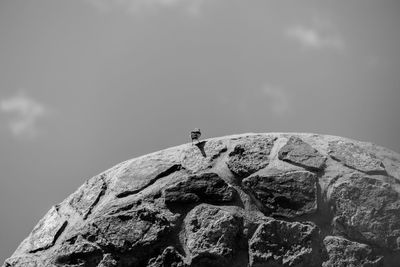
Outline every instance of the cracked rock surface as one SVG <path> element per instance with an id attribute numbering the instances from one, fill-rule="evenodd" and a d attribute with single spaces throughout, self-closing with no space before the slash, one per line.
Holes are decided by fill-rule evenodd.
<path id="1" fill-rule="evenodd" d="M 3 267 L 84 267 L 196 267 L 219 266 L 242 267 L 281 266 L 311 267 L 362 266 L 399 266 L 400 258 L 400 155 L 388 149 L 372 144 L 335 136 L 294 133 L 267 133 L 263 134 L 244 134 L 203 140 L 196 145 L 188 144 L 170 148 L 123 162 L 102 173 L 91 178 L 62 202 L 53 206 L 38 223 L 27 238 L 23 240 L 11 257 L 4 262 Z"/>

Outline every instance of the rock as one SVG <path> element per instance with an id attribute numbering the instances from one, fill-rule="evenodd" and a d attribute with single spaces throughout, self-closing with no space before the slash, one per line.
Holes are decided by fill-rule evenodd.
<path id="1" fill-rule="evenodd" d="M 149 246 L 162 241 L 162 237 L 170 231 L 175 225 L 177 217 L 168 210 L 162 209 L 150 203 L 144 203 L 126 210 L 112 210 L 108 213 L 97 216 L 82 228 L 75 232 L 84 236 L 89 240 L 94 240 L 99 246 L 113 246 L 113 248 L 122 252 L 129 251 L 134 251 L 138 249 L 142 250 L 144 246 Z M 99 231 L 103 235 L 98 235 Z"/>
<path id="2" fill-rule="evenodd" d="M 337 267 L 342 266 L 365 267 L 378 267 L 383 266 L 383 261 L 382 257 L 378 257 L 373 255 L 371 247 L 365 244 L 350 241 L 342 237 L 334 236 L 327 236 L 323 241 L 325 247 L 329 258 L 330 259 L 322 264 L 323 267 Z"/>
<path id="3" fill-rule="evenodd" d="M 183 167 L 187 170 L 192 173 L 196 173 L 211 168 L 215 162 L 216 159 L 223 153 L 227 151 L 227 146 L 223 141 L 219 140 L 212 140 L 208 141 L 203 141 L 189 147 L 183 151 L 181 158 L 181 163 Z"/>
<path id="4" fill-rule="evenodd" d="M 92 265 L 97 266 L 101 261 L 103 257 L 101 248 L 95 244 L 88 241 L 82 238 L 82 236 L 78 236 L 67 241 L 67 245 L 60 246 L 56 251 L 56 255 L 52 261 L 57 265 L 80 264 L 85 264 L 88 266 Z"/>
<path id="5" fill-rule="evenodd" d="M 312 146 L 305 142 L 299 137 L 291 136 L 286 145 L 281 148 L 278 154 L 279 159 L 283 160 L 302 167 L 318 171 L 323 169 L 325 162 L 327 158 L 321 154 L 314 148 Z"/>
<path id="6" fill-rule="evenodd" d="M 144 202 L 132 204 L 120 208 L 109 207 L 98 215 L 94 215 L 90 221 L 75 229 L 70 229 L 67 234 L 67 240 L 59 245 L 65 251 L 72 251 L 72 253 L 66 254 L 61 254 L 59 250 L 57 254 L 61 255 L 56 260 L 57 262 L 66 265 L 80 262 L 87 266 L 96 266 L 102 261 L 104 266 L 106 264 L 110 265 L 115 260 L 104 260 L 103 254 L 115 255 L 121 257 L 120 255 L 124 255 L 124 265 L 141 264 L 168 239 L 168 235 L 175 226 L 178 217 L 167 210 L 159 209 L 151 203 Z M 76 248 L 83 247 L 84 244 L 93 244 L 88 247 L 93 249 L 82 252 Z"/>
<path id="7" fill-rule="evenodd" d="M 400 181 L 400 162 L 394 161 L 387 159 L 386 158 L 383 162 L 385 169 L 388 174 L 393 177 L 399 181 Z"/>
<path id="8" fill-rule="evenodd" d="M 26 250 L 30 252 L 30 253 L 34 253 L 38 251 L 45 250 L 53 246 L 60 235 L 62 234 L 68 223 L 68 222 L 59 212 L 57 206 L 53 206 L 47 213 L 39 222 L 32 231 L 28 238 L 21 244 L 17 251 L 22 250 Z"/>
<path id="9" fill-rule="evenodd" d="M 120 267 L 124 266 L 151 267 L 201 267 L 226 266 L 233 267 L 266 266 L 379 266 L 388 267 L 397 266 L 400 258 L 400 155 L 382 147 L 333 136 L 310 134 L 271 133 L 238 135 L 205 140 L 195 145 L 187 144 L 163 150 L 123 162 L 88 180 L 74 193 L 50 209 L 2 267 Z"/>
<path id="10" fill-rule="evenodd" d="M 3 266 L 6 267 L 20 266 L 27 267 L 31 267 L 48 266 L 48 264 L 43 260 L 41 260 L 36 257 L 23 256 L 21 257 L 13 257 L 9 259 L 6 260 Z"/>
<path id="11" fill-rule="evenodd" d="M 249 267 L 274 266 L 292 266 L 305 267 L 320 266 L 320 249 L 318 235 L 318 230 L 315 225 L 296 222 L 292 223 L 273 219 L 260 225 L 249 242 Z"/>
<path id="12" fill-rule="evenodd" d="M 334 159 L 341 162 L 346 166 L 366 173 L 382 173 L 386 171 L 381 160 L 377 159 L 373 153 L 369 152 L 365 149 L 355 144 L 350 142 L 338 141 L 334 141 L 329 143 L 329 155 Z"/>
<path id="13" fill-rule="evenodd" d="M 99 264 L 98 263 L 98 267 L 117 267 L 118 265 L 118 263 L 111 254 L 105 254 L 103 257 L 103 258 Z"/>
<path id="14" fill-rule="evenodd" d="M 307 171 L 299 171 L 281 172 L 281 170 L 271 169 L 269 170 L 261 171 L 243 180 L 242 184 L 248 191 L 252 195 L 262 204 L 262 209 L 266 215 L 278 215 L 288 217 L 295 217 L 316 212 L 317 208 L 317 182 L 316 175 Z"/>
<path id="15" fill-rule="evenodd" d="M 163 251 L 163 253 L 156 258 L 152 258 L 147 265 L 147 267 L 184 267 L 188 266 L 184 261 L 184 260 L 183 256 L 178 253 L 174 247 L 170 246 Z"/>
<path id="16" fill-rule="evenodd" d="M 388 184 L 376 179 L 360 173 L 355 173 L 347 177 L 337 180 L 329 189 L 329 198 L 334 209 L 334 231 L 339 234 L 342 233 L 356 240 L 363 242 L 367 242 L 385 248 L 393 250 L 400 250 L 400 195 Z"/>
<path id="17" fill-rule="evenodd" d="M 268 137 L 269 138 L 261 137 L 256 137 L 240 140 L 239 144 L 236 144 L 232 152 L 229 153 L 229 158 L 227 164 L 229 169 L 238 177 L 243 178 L 267 166 L 269 162 L 269 155 L 276 139 Z"/>
<path id="18" fill-rule="evenodd" d="M 192 266 L 228 266 L 232 259 L 234 254 L 238 247 L 237 241 L 240 239 L 243 226 L 243 219 L 233 211 L 210 205 L 202 204 L 190 211 L 185 219 L 184 223 L 185 243 L 186 249 L 191 258 Z"/>
<path id="19" fill-rule="evenodd" d="M 171 151 L 167 150 L 164 152 L 162 151 L 151 154 L 147 157 L 143 157 L 133 160 L 122 166 L 117 174 L 113 178 L 110 184 L 110 191 L 114 193 L 119 198 L 121 198 L 136 194 L 152 184 L 161 178 L 169 175 L 181 169 L 181 165 L 177 156 Z"/>
<path id="20" fill-rule="evenodd" d="M 213 173 L 204 173 L 204 174 L 189 176 L 186 180 L 179 183 L 173 186 L 167 187 L 165 190 L 165 202 L 169 204 L 181 204 L 188 203 L 207 202 L 211 203 L 216 202 L 228 202 L 234 200 L 234 194 L 235 190 L 231 187 L 222 179 L 217 174 Z"/>
<path id="21" fill-rule="evenodd" d="M 107 185 L 103 176 L 99 175 L 92 178 L 87 181 L 78 189 L 76 193 L 72 194 L 71 199 L 70 197 L 69 203 L 73 209 L 74 209 L 85 219 L 91 214 L 92 210 L 96 205 L 104 194 L 107 189 Z"/>

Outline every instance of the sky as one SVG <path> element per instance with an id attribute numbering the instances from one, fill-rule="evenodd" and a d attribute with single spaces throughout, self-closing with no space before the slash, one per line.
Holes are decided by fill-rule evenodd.
<path id="1" fill-rule="evenodd" d="M 72 193 L 87 179 L 122 161 L 155 151 L 188 142 L 190 129 L 200 128 L 204 138 L 251 132 L 307 132 L 336 135 L 375 143 L 399 152 L 400 114 L 400 2 L 396 0 L 306 0 L 302 1 L 262 0 L 245 1 L 235 0 L 19 0 L 0 0 L 0 263 L 10 255 L 49 209 Z"/>

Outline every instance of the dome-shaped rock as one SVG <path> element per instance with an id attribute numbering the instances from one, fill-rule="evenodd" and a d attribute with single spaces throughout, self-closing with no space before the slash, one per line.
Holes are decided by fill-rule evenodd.
<path id="1" fill-rule="evenodd" d="M 85 266 L 92 267 L 119 266 L 152 267 L 227 266 L 231 267 L 286 266 L 306 267 L 321 266 L 396 266 L 400 260 L 400 155 L 385 148 L 368 143 L 327 135 L 288 133 L 270 133 L 266 134 L 246 134 L 209 139 L 195 144 L 185 144 L 126 161 L 88 180 L 74 193 L 62 202 L 52 207 L 33 229 L 31 233 L 20 245 L 11 257 L 5 261 L 3 267 L 42 267 L 53 266 L 70 267 Z"/>

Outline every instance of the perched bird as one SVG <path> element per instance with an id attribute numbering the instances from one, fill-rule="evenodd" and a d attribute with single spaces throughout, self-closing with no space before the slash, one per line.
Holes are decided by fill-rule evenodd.
<path id="1" fill-rule="evenodd" d="M 201 135 L 201 133 L 200 129 L 196 128 L 193 131 L 192 130 L 190 135 L 192 140 L 192 144 L 193 146 L 193 142 L 195 139 L 198 143 L 199 141 L 199 139 Z"/>

